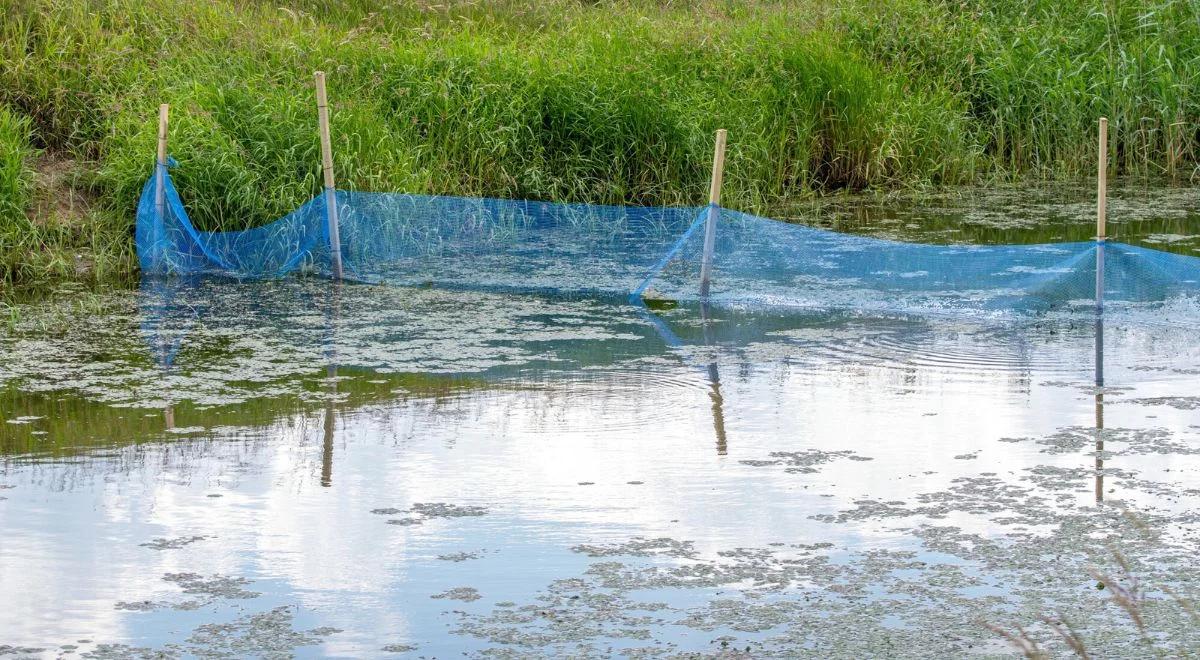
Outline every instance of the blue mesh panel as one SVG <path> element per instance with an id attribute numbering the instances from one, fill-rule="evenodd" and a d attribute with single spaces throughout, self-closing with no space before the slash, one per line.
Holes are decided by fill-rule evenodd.
<path id="1" fill-rule="evenodd" d="M 219 273 L 248 278 L 277 277 L 302 268 L 310 268 L 320 272 L 329 272 L 329 252 L 324 198 L 318 197 L 286 216 L 266 225 L 245 231 L 205 232 L 196 230 L 190 222 L 169 173 L 165 178 L 165 205 L 164 218 L 158 218 L 155 200 L 156 179 L 152 176 L 145 186 L 138 206 L 136 238 L 140 264 L 143 271 L 153 274 Z"/>
<path id="2" fill-rule="evenodd" d="M 713 303 L 856 310 L 867 312 L 1020 314 L 1095 307 L 1097 261 L 1104 263 L 1104 300 L 1109 306 L 1175 303 L 1182 298 L 1193 302 L 1200 293 L 1200 259 L 1112 242 L 1006 246 L 927 245 L 835 233 L 720 209 L 710 299 Z M 642 296 L 682 301 L 697 300 L 706 208 L 618 207 L 506 200 L 337 191 L 345 277 L 359 281 L 485 289 Z M 165 178 L 166 210 L 161 219 L 156 212 L 154 177 L 144 187 L 137 218 L 137 245 L 143 270 L 149 274 L 217 273 L 245 278 L 277 277 L 295 271 L 331 273 L 325 196 L 318 196 L 292 213 L 260 228 L 233 232 L 199 232 L 192 227 L 168 173 Z"/>

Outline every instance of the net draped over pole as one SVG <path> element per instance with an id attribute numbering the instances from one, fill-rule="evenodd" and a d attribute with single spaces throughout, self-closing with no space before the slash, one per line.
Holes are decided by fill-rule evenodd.
<path id="1" fill-rule="evenodd" d="M 239 278 L 273 278 L 300 272 L 371 283 L 660 299 L 769 307 L 833 308 L 878 312 L 1014 315 L 1076 309 L 1094 310 L 1101 299 L 1105 305 L 1200 306 L 1200 258 L 1169 253 L 1108 240 L 1052 244 L 992 246 L 916 244 L 844 234 L 774 220 L 719 207 L 720 173 L 724 142 L 720 134 L 715 155 L 712 203 L 706 207 L 626 207 L 532 201 L 344 191 L 333 188 L 331 159 L 324 158 L 327 188 L 296 210 L 266 225 L 242 231 L 204 232 L 193 226 L 171 177 L 165 152 L 144 189 L 137 213 L 137 246 L 142 270 L 149 275 L 213 274 Z M 1097 231 L 1103 239 L 1103 190 Z M 322 106 L 321 126 L 329 121 Z"/>

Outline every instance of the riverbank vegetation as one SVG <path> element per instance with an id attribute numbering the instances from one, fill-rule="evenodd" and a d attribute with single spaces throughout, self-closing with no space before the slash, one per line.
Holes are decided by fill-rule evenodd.
<path id="1" fill-rule="evenodd" d="M 1109 116 L 1113 174 L 1190 179 L 1195 172 L 1200 134 L 1200 6 L 1188 0 L 781 0 L 777 1 L 563 0 L 318 0 L 185 2 L 181 0 L 0 1 L 0 282 L 26 281 L 47 274 L 130 272 L 133 207 L 153 161 L 157 104 L 172 103 L 171 153 L 180 163 L 174 174 L 192 219 L 203 229 L 240 229 L 281 216 L 312 196 L 320 186 L 312 71 L 329 72 L 336 165 L 341 188 L 636 204 L 696 204 L 704 201 L 714 129 L 725 126 L 731 134 L 724 200 L 728 206 L 763 212 L 796 197 L 846 190 L 961 184 L 996 178 L 1082 178 L 1095 170 L 1095 118 Z M 67 211 L 36 203 L 66 193 L 82 201 Z"/>

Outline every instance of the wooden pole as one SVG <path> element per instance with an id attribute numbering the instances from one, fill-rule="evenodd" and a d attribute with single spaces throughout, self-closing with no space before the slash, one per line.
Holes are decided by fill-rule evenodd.
<path id="1" fill-rule="evenodd" d="M 340 245 L 339 224 L 329 123 L 329 114 L 324 72 L 316 71 L 315 76 L 321 149 L 322 153 L 322 167 L 327 209 L 327 222 L 333 272 L 335 279 L 342 279 L 343 273 Z"/>
<path id="2" fill-rule="evenodd" d="M 701 269 L 700 295 L 705 298 L 709 295 L 713 257 L 715 246 L 716 225 L 719 217 L 720 201 L 727 134 L 726 129 L 721 129 L 716 132 L 708 214 L 706 222 Z"/>
<path id="3" fill-rule="evenodd" d="M 1107 186 L 1107 168 L 1108 162 L 1107 151 L 1107 141 L 1108 119 L 1102 117 L 1099 121 L 1097 198 L 1097 240 L 1102 241 L 1106 240 L 1106 208 Z"/>
<path id="4" fill-rule="evenodd" d="M 1095 426 L 1096 430 L 1095 479 L 1094 496 L 1097 503 L 1102 502 L 1104 485 L 1103 475 L 1104 425 L 1104 400 L 1103 396 L 1104 376 L 1104 333 L 1103 320 L 1106 225 L 1107 173 L 1108 158 L 1107 153 L 1107 137 L 1108 119 L 1103 117 L 1099 119 L 1098 140 L 1097 221 L 1097 237 L 1095 291 L 1096 318 L 1095 323 Z"/>
<path id="5" fill-rule="evenodd" d="M 157 219 L 161 223 L 165 216 L 165 178 L 167 155 L 169 104 L 161 104 L 159 110 L 159 117 L 156 162 L 156 187 L 155 196 Z"/>
<path id="6" fill-rule="evenodd" d="M 1108 119 L 1102 117 L 1099 121 L 1097 187 L 1097 223 L 1096 227 L 1097 235 L 1095 286 L 1095 303 L 1097 314 L 1102 313 L 1104 301 L 1104 293 L 1105 283 L 1104 279 L 1105 261 L 1106 223 L 1107 179 L 1107 137 Z"/>

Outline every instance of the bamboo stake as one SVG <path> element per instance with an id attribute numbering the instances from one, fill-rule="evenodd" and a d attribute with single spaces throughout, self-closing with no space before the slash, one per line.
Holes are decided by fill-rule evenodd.
<path id="1" fill-rule="evenodd" d="M 161 223 L 165 216 L 165 178 L 167 155 L 169 104 L 161 104 L 159 110 L 159 118 L 156 163 L 156 186 L 155 197 L 157 220 Z"/>
<path id="2" fill-rule="evenodd" d="M 1102 313 L 1104 298 L 1104 283 L 1106 228 L 1107 174 L 1108 159 L 1107 154 L 1107 137 L 1108 119 L 1103 117 L 1099 120 L 1097 188 L 1097 239 L 1095 283 L 1095 303 L 1097 314 Z"/>
<path id="3" fill-rule="evenodd" d="M 1106 240 L 1106 208 L 1107 186 L 1107 170 L 1108 162 L 1107 151 L 1107 141 L 1108 119 L 1103 117 L 1099 119 L 1098 160 L 1097 199 L 1097 240 L 1102 241 Z"/>
<path id="4" fill-rule="evenodd" d="M 155 253 L 159 250 L 158 242 L 162 236 L 162 225 L 165 215 L 165 176 L 166 172 L 169 106 L 168 104 L 160 104 L 155 174 L 156 178 L 156 189 L 155 196 L 157 225 L 154 230 L 155 234 Z M 175 417 L 173 404 L 168 404 L 164 409 L 164 425 L 167 430 L 175 429 Z"/>
<path id="5" fill-rule="evenodd" d="M 708 213 L 706 224 L 701 269 L 700 295 L 706 298 L 709 294 L 717 220 L 719 216 L 721 189 L 723 180 L 723 172 L 727 134 L 726 129 L 721 129 L 716 132 L 712 176 L 710 184 L 710 197 Z"/>
<path id="6" fill-rule="evenodd" d="M 343 273 L 340 245 L 339 224 L 330 133 L 328 105 L 324 72 L 316 71 L 315 76 L 321 149 L 322 153 L 322 167 L 327 210 L 327 222 L 333 272 L 335 279 L 342 279 Z"/>

